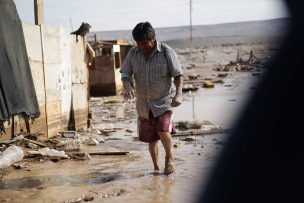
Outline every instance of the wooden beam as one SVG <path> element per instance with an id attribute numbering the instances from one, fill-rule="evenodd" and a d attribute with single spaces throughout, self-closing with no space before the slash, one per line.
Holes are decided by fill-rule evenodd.
<path id="1" fill-rule="evenodd" d="M 44 23 L 44 9 L 43 0 L 34 0 L 34 6 L 35 24 L 38 25 L 39 25 Z"/>
<path id="2" fill-rule="evenodd" d="M 102 151 L 98 152 L 89 152 L 90 155 L 126 155 L 130 152 L 126 151 Z"/>

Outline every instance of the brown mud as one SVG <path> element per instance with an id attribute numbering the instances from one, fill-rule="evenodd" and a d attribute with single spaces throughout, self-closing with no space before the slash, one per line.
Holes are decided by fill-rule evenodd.
<path id="1" fill-rule="evenodd" d="M 0 183 L 0 202 L 82 202 L 86 201 L 95 202 L 174 202 L 193 202 L 202 191 L 214 164 L 228 140 L 230 134 L 213 134 L 202 136 L 196 136 L 188 141 L 182 137 L 173 137 L 174 146 L 173 151 L 175 171 L 172 175 L 167 176 L 163 173 L 165 158 L 164 148 L 160 144 L 160 156 L 161 170 L 157 172 L 153 171 L 153 165 L 148 150 L 148 145 L 140 142 L 136 139 L 136 115 L 134 102 L 121 102 L 122 97 L 109 98 L 91 98 L 90 107 L 92 113 L 91 128 L 78 131 L 81 141 L 81 152 L 110 151 L 128 151 L 128 155 L 91 155 L 90 159 L 85 160 L 65 159 L 54 161 L 47 159 L 23 159 L 24 167 L 15 170 L 12 166 L 9 172 Z M 224 83 L 216 84 L 214 88 L 200 88 L 194 92 L 185 92 L 183 104 L 175 110 L 174 121 L 207 120 L 218 126 L 227 129 L 233 128 L 239 114 L 258 83 L 259 77 L 249 71 L 237 72 L 228 72 L 228 76 L 224 79 Z M 208 50 L 204 49 L 190 53 L 184 50 L 179 50 L 178 55 L 185 70 L 185 78 L 189 74 L 195 73 L 199 74 L 204 78 L 217 77 L 220 72 L 214 70 L 218 64 L 217 59 L 221 58 L 221 63 L 226 64 L 235 58 L 236 52 L 241 47 L 226 47 L 229 51 L 215 47 Z M 253 46 L 247 46 L 247 53 L 250 49 L 254 49 L 260 58 L 270 56 L 271 52 L 261 45 Z M 103 140 L 100 144 L 93 146 L 84 143 L 90 136 Z M 190 62 L 196 64 L 187 69 Z M 260 70 L 258 75 L 263 75 L 264 70 Z"/>

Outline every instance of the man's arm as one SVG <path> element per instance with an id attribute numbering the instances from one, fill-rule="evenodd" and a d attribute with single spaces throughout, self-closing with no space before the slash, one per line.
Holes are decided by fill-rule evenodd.
<path id="1" fill-rule="evenodd" d="M 129 99 L 133 99 L 135 96 L 134 90 L 133 89 L 131 83 L 130 77 L 122 77 L 121 79 L 123 84 L 124 90 L 124 98 L 128 100 Z"/>
<path id="2" fill-rule="evenodd" d="M 181 75 L 174 77 L 174 83 L 176 87 L 176 94 L 172 100 L 171 106 L 174 107 L 175 107 L 179 106 L 182 102 L 182 92 L 183 80 L 183 76 Z"/>

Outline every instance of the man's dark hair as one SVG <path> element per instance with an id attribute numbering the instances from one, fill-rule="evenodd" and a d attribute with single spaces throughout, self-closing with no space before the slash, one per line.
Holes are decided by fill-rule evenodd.
<path id="1" fill-rule="evenodd" d="M 132 32 L 133 38 L 136 41 L 140 41 L 146 39 L 154 39 L 155 37 L 155 31 L 151 24 L 148 22 L 140 22 L 142 23 L 138 23 L 134 28 Z"/>

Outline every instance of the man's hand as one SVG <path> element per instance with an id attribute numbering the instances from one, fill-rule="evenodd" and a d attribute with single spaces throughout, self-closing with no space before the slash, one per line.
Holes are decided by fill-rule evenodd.
<path id="1" fill-rule="evenodd" d="M 181 105 L 182 101 L 182 95 L 177 94 L 177 95 L 174 96 L 176 97 L 173 97 L 171 105 L 172 107 L 176 107 L 180 105 Z"/>
<path id="2" fill-rule="evenodd" d="M 134 91 L 132 87 L 129 79 L 125 78 L 122 79 L 122 80 L 124 88 L 124 99 L 129 100 L 129 99 L 133 99 L 136 96 Z"/>
<path id="3" fill-rule="evenodd" d="M 182 91 L 183 79 L 182 75 L 180 75 L 175 77 L 174 78 L 174 83 L 176 87 L 176 95 L 173 97 L 171 105 L 172 107 L 176 107 L 180 105 L 181 105 L 182 101 Z"/>
<path id="4" fill-rule="evenodd" d="M 134 91 L 132 87 L 125 89 L 124 90 L 124 99 L 129 100 L 129 99 L 133 99 L 135 96 L 135 95 Z"/>

